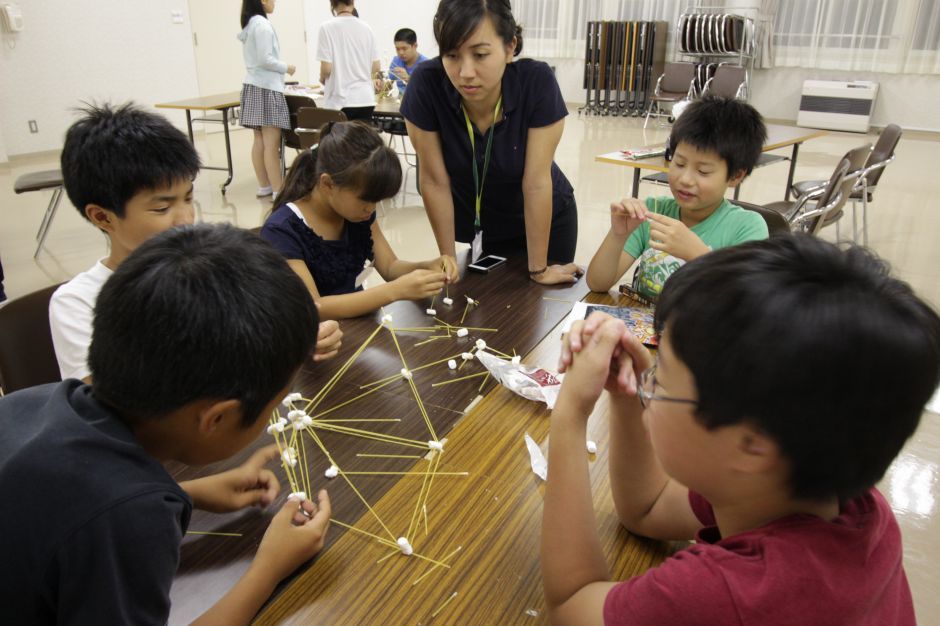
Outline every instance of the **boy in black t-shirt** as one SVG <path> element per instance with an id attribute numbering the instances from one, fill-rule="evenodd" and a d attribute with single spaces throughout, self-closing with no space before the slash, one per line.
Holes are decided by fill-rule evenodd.
<path id="1" fill-rule="evenodd" d="M 89 358 L 93 385 L 74 380 L 27 389 L 0 399 L 0 489 L 7 507 L 0 519 L 0 551 L 5 557 L 0 579 L 0 597 L 7 617 L 18 623 L 166 624 L 169 611 L 169 589 L 179 561 L 179 548 L 193 506 L 218 513 L 272 503 L 280 490 L 276 477 L 263 466 L 277 454 L 276 446 L 263 447 L 241 466 L 228 472 L 177 484 L 161 465 L 168 460 L 199 466 L 228 458 L 258 438 L 272 410 L 286 394 L 293 375 L 315 346 L 318 314 L 304 286 L 279 255 L 258 237 L 232 227 L 201 225 L 170 230 L 145 242 L 120 265 L 98 295 Z M 248 623 L 280 580 L 322 548 L 330 516 L 329 496 L 322 490 L 316 503 L 288 501 L 273 518 L 248 571 L 221 600 L 197 621 L 225 624 Z"/>

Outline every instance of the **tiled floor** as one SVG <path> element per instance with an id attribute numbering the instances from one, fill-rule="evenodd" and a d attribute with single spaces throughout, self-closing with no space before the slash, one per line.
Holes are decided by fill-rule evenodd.
<path id="1" fill-rule="evenodd" d="M 935 240 L 940 231 L 940 210 L 932 199 L 933 159 L 937 158 L 940 140 L 932 135 L 906 133 L 899 144 L 897 160 L 885 173 L 870 211 L 870 246 L 892 264 L 897 275 L 910 282 L 921 295 L 936 306 L 940 306 L 940 249 Z M 10 298 L 62 281 L 87 268 L 106 253 L 106 240 L 88 225 L 64 197 L 43 252 L 33 261 L 34 237 L 50 194 L 46 191 L 14 196 L 13 181 L 21 174 L 57 166 L 58 154 L 23 157 L 0 167 L 0 253 L 6 275 L 5 287 Z M 940 415 L 926 412 L 920 428 L 880 485 L 898 515 L 904 536 L 906 564 L 921 624 L 940 623 L 940 566 L 940 520 L 938 470 L 940 459 Z M 577 260 L 585 265 L 608 228 L 609 201 L 630 192 L 631 173 L 628 168 L 594 163 L 594 155 L 616 149 L 663 141 L 667 131 L 658 127 L 644 132 L 641 119 L 580 118 L 575 113 L 569 117 L 556 160 L 574 185 L 579 206 L 580 226 Z M 249 162 L 250 135 L 242 130 L 232 133 L 236 175 L 225 198 L 217 190 L 225 174 L 206 170 L 195 182 L 200 219 L 207 221 L 230 221 L 247 228 L 260 225 L 271 204 L 253 197 L 256 186 Z M 414 170 L 409 171 L 404 191 L 380 209 L 380 223 L 389 242 L 403 256 L 417 260 L 435 255 L 433 236 L 414 186 Z M 827 178 L 837 158 L 852 147 L 876 138 L 846 133 L 833 133 L 802 146 L 796 180 Z M 778 164 L 761 169 L 745 182 L 740 199 L 759 203 L 782 199 L 786 177 L 786 164 Z M 216 164 L 225 160 L 221 133 L 197 137 L 198 148 L 206 162 Z M 640 196 L 669 193 L 664 187 L 642 186 Z M 940 411 L 940 396 L 932 404 L 934 411 Z"/>

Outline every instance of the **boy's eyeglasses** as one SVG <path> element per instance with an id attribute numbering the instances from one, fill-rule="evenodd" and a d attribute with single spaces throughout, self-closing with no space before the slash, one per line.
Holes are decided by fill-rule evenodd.
<path id="1" fill-rule="evenodd" d="M 648 408 L 652 400 L 686 404 L 697 406 L 699 402 L 694 400 L 677 398 L 655 394 L 654 391 L 657 384 L 656 377 L 657 362 L 642 373 L 640 379 L 640 384 L 638 390 L 638 397 L 643 408 Z"/>

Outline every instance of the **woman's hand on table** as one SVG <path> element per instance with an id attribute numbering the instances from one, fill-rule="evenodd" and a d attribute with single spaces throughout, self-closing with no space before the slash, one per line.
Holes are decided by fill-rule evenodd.
<path id="1" fill-rule="evenodd" d="M 530 278 L 539 284 L 548 285 L 570 283 L 575 283 L 583 275 L 584 271 L 581 267 L 574 263 L 570 263 L 562 265 L 548 265 L 543 271 L 534 273 L 530 270 Z"/>

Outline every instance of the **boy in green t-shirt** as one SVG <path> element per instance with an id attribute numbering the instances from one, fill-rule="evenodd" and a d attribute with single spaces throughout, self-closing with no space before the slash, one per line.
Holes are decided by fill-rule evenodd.
<path id="1" fill-rule="evenodd" d="M 762 216 L 734 205 L 724 198 L 727 189 L 738 185 L 751 172 L 761 153 L 766 137 L 766 129 L 761 116 L 752 106 L 740 101 L 714 97 L 706 97 L 690 105 L 674 125 L 670 139 L 674 151 L 668 174 L 669 184 L 673 197 L 649 198 L 644 202 L 632 197 L 611 204 L 611 229 L 588 265 L 587 284 L 594 291 L 608 291 L 639 258 L 633 288 L 645 297 L 656 298 L 668 277 L 683 264 L 711 250 L 735 245 L 747 241 L 767 238 L 769 232 Z"/>

